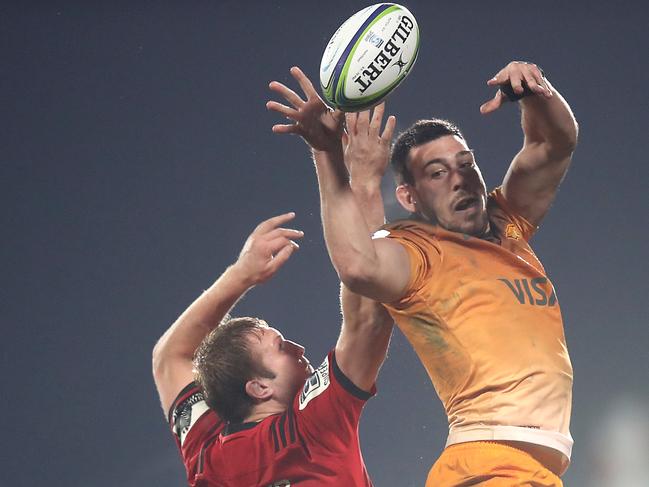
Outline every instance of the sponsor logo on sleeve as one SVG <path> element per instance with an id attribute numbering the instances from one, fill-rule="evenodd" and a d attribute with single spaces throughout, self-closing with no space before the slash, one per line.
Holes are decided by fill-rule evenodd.
<path id="1" fill-rule="evenodd" d="M 522 234 L 519 229 L 515 225 L 510 223 L 511 224 L 508 224 L 505 230 L 506 237 L 512 239 L 516 240 L 520 240 L 522 238 Z"/>
<path id="2" fill-rule="evenodd" d="M 189 397 L 184 401 L 174 410 L 172 419 L 174 426 L 174 432 L 179 439 L 182 446 L 189 431 L 200 417 L 209 409 L 204 400 L 203 392 L 196 392 Z"/>
<path id="3" fill-rule="evenodd" d="M 326 357 L 324 361 L 307 380 L 300 395 L 299 402 L 299 409 L 302 410 L 307 406 L 310 401 L 324 392 L 328 387 L 330 383 L 329 368 L 329 362 Z"/>

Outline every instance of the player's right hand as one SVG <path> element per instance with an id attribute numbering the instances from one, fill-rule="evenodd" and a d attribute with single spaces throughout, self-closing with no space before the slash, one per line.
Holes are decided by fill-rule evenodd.
<path id="1" fill-rule="evenodd" d="M 295 134 L 300 135 L 313 150 L 331 152 L 341 150 L 342 118 L 342 111 L 330 109 L 321 99 L 309 78 L 297 66 L 290 69 L 291 75 L 297 80 L 307 100 L 302 99 L 299 95 L 282 83 L 273 80 L 268 86 L 271 90 L 281 95 L 291 106 L 285 105 L 275 101 L 268 101 L 266 105 L 267 109 L 275 111 L 296 123 L 289 124 L 277 124 L 272 127 L 273 132 Z"/>
<path id="2" fill-rule="evenodd" d="M 374 108 L 373 112 L 370 117 L 370 109 L 357 113 L 345 113 L 346 127 L 346 132 L 343 136 L 344 160 L 350 174 L 352 187 L 368 186 L 379 187 L 383 176 L 387 168 L 389 159 L 390 145 L 396 124 L 396 118 L 392 116 L 388 117 L 382 134 L 381 127 L 386 103 L 382 103 Z"/>
<path id="3" fill-rule="evenodd" d="M 290 212 L 267 219 L 259 224 L 247 239 L 234 266 L 243 280 L 250 286 L 265 282 L 273 276 L 299 247 L 295 240 L 303 237 L 304 233 L 299 230 L 280 227 L 295 217 L 295 213 Z"/>

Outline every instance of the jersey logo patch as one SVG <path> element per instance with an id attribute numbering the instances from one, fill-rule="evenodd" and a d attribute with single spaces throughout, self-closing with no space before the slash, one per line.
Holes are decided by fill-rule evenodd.
<path id="1" fill-rule="evenodd" d="M 269 485 L 268 487 L 291 487 L 290 481 L 286 480 L 282 480 L 280 481 L 279 481 Z"/>
<path id="2" fill-rule="evenodd" d="M 300 395 L 299 402 L 299 410 L 303 410 L 311 400 L 323 393 L 328 387 L 330 383 L 329 368 L 329 362 L 327 358 L 324 361 L 307 380 Z"/>
<path id="3" fill-rule="evenodd" d="M 173 426 L 173 430 L 182 445 L 188 433 L 192 427 L 203 414 L 209 410 L 207 405 L 204 400 L 203 392 L 196 392 L 177 406 L 172 415 Z"/>
<path id="4" fill-rule="evenodd" d="M 507 225 L 505 232 L 506 237 L 512 239 L 516 240 L 520 240 L 522 238 L 522 234 L 519 229 L 515 225 L 511 223 Z"/>

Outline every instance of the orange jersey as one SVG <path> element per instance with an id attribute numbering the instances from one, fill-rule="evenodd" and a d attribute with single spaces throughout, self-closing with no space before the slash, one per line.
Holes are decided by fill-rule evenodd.
<path id="1" fill-rule="evenodd" d="M 373 238 L 393 238 L 403 245 L 409 255 L 411 276 L 405 296 L 399 301 L 386 306 L 424 365 L 443 404 L 449 420 L 448 445 L 470 441 L 491 440 L 514 440 L 547 446 L 562 453 L 569 459 L 573 442 L 569 431 L 573 374 L 565 340 L 560 309 L 554 289 L 542 265 L 528 244 L 535 229 L 528 221 L 510 211 L 499 187 L 489 195 L 487 208 L 491 229 L 496 238 L 491 241 L 445 230 L 440 227 L 414 221 L 401 221 L 387 226 Z"/>

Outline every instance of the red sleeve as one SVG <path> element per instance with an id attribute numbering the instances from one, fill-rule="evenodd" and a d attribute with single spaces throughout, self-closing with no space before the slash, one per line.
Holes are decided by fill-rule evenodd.
<path id="1" fill-rule="evenodd" d="M 194 479 L 201 460 L 201 451 L 215 440 L 225 424 L 217 414 L 206 405 L 203 392 L 196 383 L 192 382 L 181 391 L 170 408 L 168 419 L 173 434 L 180 451 L 187 473 L 187 477 L 190 485 L 194 485 Z"/>
<path id="2" fill-rule="evenodd" d="M 357 441 L 358 425 L 362 409 L 368 399 L 377 392 L 374 385 L 369 393 L 362 390 L 355 385 L 345 376 L 336 363 L 333 349 L 323 362 L 310 377 L 294 400 L 293 406 L 296 422 L 303 436 L 318 443 L 322 447 L 332 450 L 344 450 L 349 448 L 350 442 Z"/>

